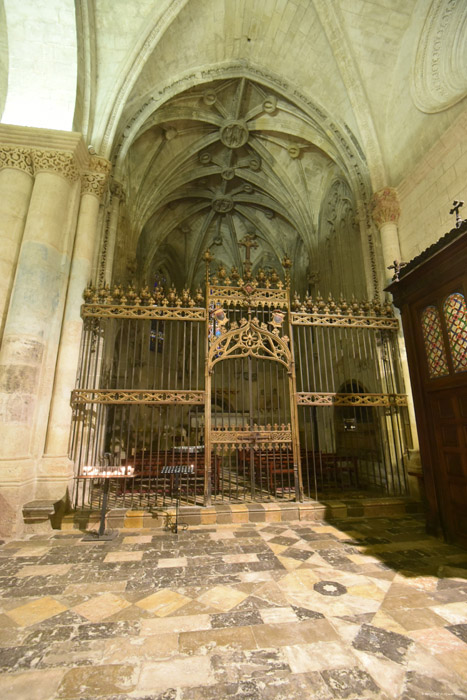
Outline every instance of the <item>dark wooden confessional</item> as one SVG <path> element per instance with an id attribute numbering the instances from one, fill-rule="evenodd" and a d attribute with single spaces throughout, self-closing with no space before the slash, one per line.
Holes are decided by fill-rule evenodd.
<path id="1" fill-rule="evenodd" d="M 458 214 L 459 203 L 455 202 L 453 211 L 457 216 L 457 226 L 405 266 L 399 273 L 396 265 L 395 281 L 386 289 L 393 294 L 395 304 L 401 311 L 413 391 L 428 509 L 427 518 L 427 530 L 435 534 L 441 530 L 448 540 L 467 546 L 467 314 L 466 307 L 467 277 L 467 220 L 462 221 Z"/>

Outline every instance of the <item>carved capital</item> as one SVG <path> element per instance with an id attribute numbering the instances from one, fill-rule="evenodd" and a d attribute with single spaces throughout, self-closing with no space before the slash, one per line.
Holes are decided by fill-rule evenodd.
<path id="1" fill-rule="evenodd" d="M 104 175 L 91 172 L 84 172 L 81 176 L 81 194 L 90 194 L 96 196 L 100 200 L 101 200 L 105 191 L 107 180 L 106 176 Z"/>
<path id="2" fill-rule="evenodd" d="M 373 195 L 373 206 L 372 213 L 373 219 L 378 228 L 387 223 L 395 223 L 397 226 L 400 216 L 400 206 L 397 191 L 391 187 L 386 187 Z"/>
<path id="3" fill-rule="evenodd" d="M 125 199 L 125 195 L 123 185 L 119 182 L 113 179 L 110 185 L 110 190 L 112 198 L 116 198 L 122 201 Z"/>
<path id="4" fill-rule="evenodd" d="M 90 167 L 89 169 L 93 172 L 98 173 L 104 175 L 108 178 L 110 174 L 112 166 L 110 162 L 105 158 L 94 155 L 90 159 Z"/>
<path id="5" fill-rule="evenodd" d="M 8 146 L 0 147 L 0 169 L 5 168 L 12 168 L 20 170 L 32 176 L 33 176 L 33 162 L 30 149 L 20 147 Z"/>
<path id="6" fill-rule="evenodd" d="M 40 172 L 52 172 L 60 175 L 72 182 L 76 181 L 79 176 L 78 170 L 75 164 L 74 158 L 72 154 L 60 151 L 50 150 L 45 150 L 33 149 L 32 155 L 34 166 L 34 170 L 36 174 Z"/>
<path id="7" fill-rule="evenodd" d="M 96 196 L 100 201 L 104 195 L 111 169 L 111 163 L 106 159 L 96 156 L 91 156 L 89 164 L 89 169 L 81 174 L 81 190 L 82 194 L 90 194 Z"/>

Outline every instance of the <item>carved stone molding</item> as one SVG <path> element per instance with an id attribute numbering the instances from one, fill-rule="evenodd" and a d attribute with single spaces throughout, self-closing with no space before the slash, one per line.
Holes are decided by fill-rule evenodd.
<path id="1" fill-rule="evenodd" d="M 110 174 L 112 166 L 110 162 L 107 159 L 94 155 L 90 157 L 89 169 L 93 172 L 98 173 L 104 175 L 108 178 Z"/>
<path id="2" fill-rule="evenodd" d="M 33 149 L 31 152 L 34 165 L 34 170 L 35 174 L 42 172 L 52 172 L 60 175 L 72 182 L 77 181 L 79 174 L 73 154 L 52 150 L 45 150 Z"/>
<path id="3" fill-rule="evenodd" d="M 426 113 L 435 113 L 445 110 L 460 101 L 467 93 L 467 43 L 465 39 L 467 24 L 467 5 L 464 0 L 432 0 L 420 37 L 412 72 L 412 97 L 417 108 Z"/>
<path id="4" fill-rule="evenodd" d="M 125 194 L 123 185 L 119 182 L 113 179 L 110 185 L 110 190 L 112 198 L 116 198 L 122 201 L 125 199 Z"/>
<path id="5" fill-rule="evenodd" d="M 33 162 L 30 149 L 20 147 L 8 146 L 2 146 L 0 149 L 0 169 L 5 168 L 11 168 L 20 170 L 32 176 L 33 176 Z"/>
<path id="6" fill-rule="evenodd" d="M 373 219 L 378 228 L 387 223 L 395 223 L 397 226 L 400 216 L 400 206 L 397 191 L 391 187 L 386 187 L 373 195 L 373 208 L 372 213 Z"/>

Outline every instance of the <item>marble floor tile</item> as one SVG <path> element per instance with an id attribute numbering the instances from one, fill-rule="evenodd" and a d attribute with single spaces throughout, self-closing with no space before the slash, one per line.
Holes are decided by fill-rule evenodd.
<path id="1" fill-rule="evenodd" d="M 293 673 L 300 673 L 314 671 L 319 671 L 331 668 L 346 668 L 354 666 L 357 660 L 355 656 L 346 645 L 338 642 L 322 642 L 290 646 L 284 649 L 290 667 Z"/>
<path id="2" fill-rule="evenodd" d="M 160 530 L 121 530 L 111 542 L 83 542 L 80 533 L 50 532 L 0 544 L 0 700 L 172 700 L 447 700 L 467 699 L 467 553 L 425 534 L 420 516 L 367 519 L 194 526 L 177 534 Z"/>
<path id="3" fill-rule="evenodd" d="M 67 610 L 66 606 L 49 597 L 44 597 L 8 611 L 6 614 L 20 627 L 25 627 L 33 625 L 48 619 L 61 613 Z"/>
<path id="4" fill-rule="evenodd" d="M 203 688 L 214 684 L 215 680 L 213 675 L 209 659 L 205 656 L 193 656 L 189 658 L 177 659 L 143 664 L 137 688 L 139 691 L 148 692 L 159 692 L 174 687 L 183 688 L 193 686 L 202 686 Z"/>
<path id="5" fill-rule="evenodd" d="M 141 635 L 146 637 L 153 635 L 163 635 L 173 633 L 211 629 L 211 616 L 207 614 L 191 615 L 173 617 L 169 617 L 157 619 L 150 619 L 141 621 Z"/>
<path id="6" fill-rule="evenodd" d="M 170 590 L 161 590 L 140 600 L 136 604 L 137 606 L 154 614 L 160 617 L 164 617 L 171 614 L 191 601 L 191 598 Z"/>
<path id="7" fill-rule="evenodd" d="M 120 552 L 111 552 L 105 556 L 104 561 L 106 563 L 116 563 L 125 562 L 140 561 L 142 560 L 143 552 L 141 551 L 122 551 Z"/>
<path id="8" fill-rule="evenodd" d="M 175 557 L 173 558 L 160 558 L 157 563 L 158 568 L 166 568 L 187 567 L 187 561 L 186 557 Z"/>
<path id="9" fill-rule="evenodd" d="M 75 606 L 72 610 L 88 620 L 92 622 L 99 622 L 130 606 L 129 602 L 123 598 L 112 593 L 103 593 L 79 605 Z"/>
<path id="10" fill-rule="evenodd" d="M 285 623 L 290 622 L 294 623 L 298 621 L 298 618 L 296 613 L 291 606 L 286 607 L 281 607 L 265 608 L 260 611 L 261 618 L 265 624 L 278 623 Z"/>
<path id="11" fill-rule="evenodd" d="M 248 597 L 248 594 L 227 586 L 216 586 L 199 596 L 198 601 L 224 612 L 229 611 Z"/>

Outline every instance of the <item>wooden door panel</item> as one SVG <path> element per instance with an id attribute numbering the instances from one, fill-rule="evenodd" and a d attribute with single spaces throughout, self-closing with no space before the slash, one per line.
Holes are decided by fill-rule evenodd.
<path id="1" fill-rule="evenodd" d="M 431 394 L 431 411 L 434 443 L 436 444 L 439 469 L 438 478 L 443 518 L 449 537 L 467 544 L 467 515 L 466 511 L 467 495 L 467 392 L 464 388 L 459 391 L 450 389 Z"/>

